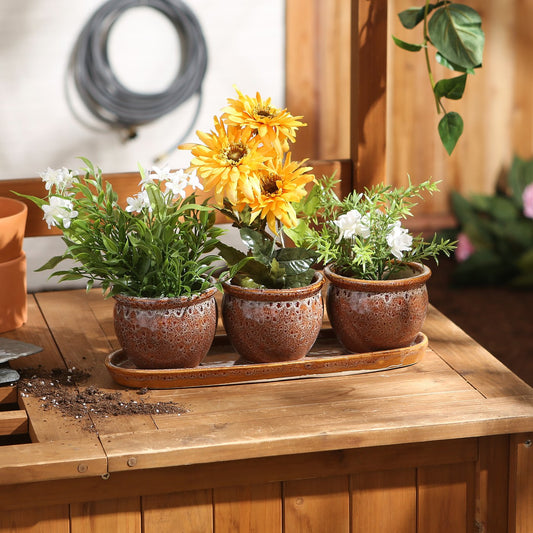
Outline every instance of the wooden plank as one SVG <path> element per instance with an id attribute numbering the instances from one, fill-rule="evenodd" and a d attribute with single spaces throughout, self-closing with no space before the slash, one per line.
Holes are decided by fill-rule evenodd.
<path id="1" fill-rule="evenodd" d="M 4 386 L 0 387 L 0 404 L 4 404 L 17 403 L 17 388 L 14 384 L 13 386 Z"/>
<path id="2" fill-rule="evenodd" d="M 417 502 L 416 469 L 403 469 L 399 470 L 378 471 L 358 474 L 351 476 L 352 517 L 352 533 L 380 533 L 386 531 L 393 531 L 397 533 L 417 533 Z M 375 467 L 381 467 L 377 463 Z"/>
<path id="3" fill-rule="evenodd" d="M 144 470 L 133 470 L 113 473 L 105 478 L 96 477 L 0 486 L 0 510 L 26 507 L 39 498 L 40 503 L 52 505 L 64 501 L 78 502 L 115 498 L 117 494 L 127 497 L 146 495 L 172 494 L 178 491 L 202 490 L 210 488 L 253 485 L 260 483 L 275 483 L 286 480 L 294 480 L 336 476 L 374 471 L 377 464 L 385 471 L 431 465 L 473 462 L 477 459 L 477 439 L 460 439 L 452 441 L 439 441 L 435 442 L 320 452 L 221 462 Z"/>
<path id="4" fill-rule="evenodd" d="M 284 530 L 296 533 L 325 532 L 330 531 L 338 533 L 350 532 L 349 480 L 347 476 L 335 477 L 285 482 L 283 491 L 284 497 Z"/>
<path id="5" fill-rule="evenodd" d="M 28 432 L 28 417 L 26 412 L 21 410 L 17 410 L 13 411 L 0 411 L 0 435 L 24 434 Z"/>
<path id="6" fill-rule="evenodd" d="M 351 146 L 351 157 L 356 163 L 355 188 L 359 190 L 384 181 L 386 176 L 386 100 L 387 78 L 388 9 L 387 2 L 362 2 L 353 0 L 352 5 L 352 72 L 351 101 L 352 105 Z"/>
<path id="7" fill-rule="evenodd" d="M 104 475 L 107 471 L 107 462 L 97 437 L 86 437 L 84 441 L 74 441 L 68 440 L 45 443 L 34 443 L 2 447 L 0 455 L 0 485 L 12 485 L 18 483 L 30 483 L 47 480 L 75 478 Z"/>
<path id="8" fill-rule="evenodd" d="M 523 394 L 530 395 L 531 388 L 476 342 L 451 321 L 443 319 L 443 315 L 431 306 L 423 330 L 430 340 L 430 347 L 472 386 L 487 398 L 509 397 Z"/>
<path id="9" fill-rule="evenodd" d="M 41 352 L 22 358 L 17 359 L 10 362 L 12 367 L 18 369 L 31 368 L 49 370 L 56 368 L 65 370 L 67 366 L 58 349 L 43 317 L 33 294 L 28 296 L 28 322 L 20 328 L 6 334 L 10 338 L 34 344 L 43 348 Z M 60 412 L 51 410 L 44 412 L 41 406 L 42 401 L 34 396 L 19 394 L 19 405 L 28 413 L 29 421 L 29 432 L 32 442 L 41 442 L 70 439 L 82 439 L 88 435 L 79 421 L 66 419 Z"/>
<path id="10" fill-rule="evenodd" d="M 69 505 L 56 505 L 54 506 L 32 507 L 22 510 L 9 512 L 0 514 L 0 531 L 5 532 L 28 533 L 70 533 L 69 516 Z"/>
<path id="11" fill-rule="evenodd" d="M 177 418 L 174 429 L 148 433 L 142 432 L 108 435 L 102 437 L 102 444 L 108 456 L 110 471 L 128 470 L 127 458 L 135 457 L 135 467 L 140 469 L 225 460 L 350 448 L 355 445 L 360 447 L 509 433 L 533 427 L 533 397 L 516 397 L 505 399 L 476 400 L 468 393 L 420 395 L 415 400 L 400 398 L 354 402 L 332 402 L 327 408 L 323 407 L 318 412 L 315 406 L 297 405 L 287 408 L 255 410 L 256 419 L 236 413 L 224 421 L 218 421 L 219 415 L 205 415 L 200 419 Z"/>
<path id="12" fill-rule="evenodd" d="M 166 494 L 159 494 L 155 496 L 143 496 L 142 501 L 142 531 L 146 532 L 169 533 L 175 533 L 179 524 L 179 533 L 208 533 L 213 531 L 213 521 L 212 490 L 200 490 L 199 491 L 177 492 Z"/>
<path id="13" fill-rule="evenodd" d="M 509 458 L 509 437 L 505 435 L 479 438 L 479 460 L 476 466 L 476 523 L 480 531 L 506 531 L 508 519 Z"/>
<path id="14" fill-rule="evenodd" d="M 475 467 L 474 463 L 424 467 L 418 468 L 418 530 L 425 533 L 443 533 L 474 532 Z"/>
<path id="15" fill-rule="evenodd" d="M 316 84 L 319 79 L 319 66 L 316 62 L 317 57 L 316 53 L 317 11 L 317 2 L 306 0 L 287 0 L 285 9 L 286 27 L 286 55 L 285 59 L 286 85 L 286 107 L 293 115 L 302 116 L 307 126 L 299 130 L 297 134 L 297 141 L 292 148 L 293 158 L 295 160 L 307 157 L 318 158 L 318 128 L 317 91 Z"/>
<path id="16" fill-rule="evenodd" d="M 317 30 L 315 48 L 315 60 L 319 60 L 320 74 L 315 78 L 316 88 L 315 112 L 318 116 L 317 133 L 317 149 L 320 157 L 326 159 L 350 158 L 350 140 L 351 110 L 354 103 L 350 100 L 351 92 L 351 18 L 352 4 L 351 0 L 329 0 L 325 2 L 316 2 Z"/>
<path id="17" fill-rule="evenodd" d="M 110 389 L 117 389 L 117 385 L 112 380 L 103 363 L 105 356 L 113 349 L 106 338 L 98 320 L 94 314 L 89 304 L 86 291 L 80 290 L 41 293 L 37 295 L 38 301 L 48 325 L 53 330 L 55 340 L 69 368 L 75 368 L 89 373 L 90 377 L 84 385 L 93 385 L 103 390 Z M 123 416 L 110 418 L 92 417 L 92 421 L 97 431 L 101 434 L 111 431 L 144 431 L 155 428 L 152 418 L 148 415 L 140 415 L 135 417 Z M 82 323 L 84 328 L 79 328 Z M 134 398 L 135 392 L 131 392 Z"/>
<path id="18" fill-rule="evenodd" d="M 282 532 L 282 499 L 280 483 L 268 483 L 270 484 L 238 486 L 215 489 L 213 498 L 214 504 L 214 530 L 218 533 L 235 533 L 240 532 L 271 533 Z"/>
<path id="19" fill-rule="evenodd" d="M 533 531 L 533 433 L 524 433 L 511 436 L 510 443 L 509 490 L 509 531 L 513 533 L 527 533 Z"/>
<path id="20" fill-rule="evenodd" d="M 70 505 L 71 533 L 106 532 L 116 532 L 141 533 L 141 511 L 139 498 L 124 498 L 93 502 L 75 503 Z"/>

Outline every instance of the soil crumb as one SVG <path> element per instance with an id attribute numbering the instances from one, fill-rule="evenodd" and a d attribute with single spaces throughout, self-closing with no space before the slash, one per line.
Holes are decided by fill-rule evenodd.
<path id="1" fill-rule="evenodd" d="M 140 398 L 136 400 L 124 399 L 120 391 L 115 392 L 103 391 L 93 386 L 83 387 L 83 383 L 91 376 L 87 373 L 77 369 L 57 369 L 47 370 L 39 368 L 21 370 L 21 378 L 18 385 L 19 393 L 23 396 L 32 396 L 40 399 L 43 409 L 48 410 L 57 409 L 65 416 L 88 421 L 87 429 L 95 429 L 90 422 L 91 417 L 106 417 L 137 414 L 181 414 L 187 412 L 184 408 L 172 402 L 153 402 Z M 149 393 L 148 389 L 142 389 L 137 392 L 140 397 Z"/>

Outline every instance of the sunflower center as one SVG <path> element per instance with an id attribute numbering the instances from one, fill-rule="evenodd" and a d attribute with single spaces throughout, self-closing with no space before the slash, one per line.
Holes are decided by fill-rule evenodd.
<path id="1" fill-rule="evenodd" d="M 270 106 L 265 106 L 267 107 L 256 108 L 255 113 L 257 115 L 264 118 L 274 118 L 276 115 Z"/>
<path id="2" fill-rule="evenodd" d="M 241 143 L 234 143 L 229 146 L 224 152 L 224 156 L 229 163 L 233 165 L 237 165 L 243 158 L 247 153 L 248 150 L 246 146 Z"/>
<path id="3" fill-rule="evenodd" d="M 279 192 L 280 190 L 278 186 L 278 176 L 274 174 L 270 174 L 267 178 L 263 179 L 261 186 L 263 194 L 273 195 Z"/>

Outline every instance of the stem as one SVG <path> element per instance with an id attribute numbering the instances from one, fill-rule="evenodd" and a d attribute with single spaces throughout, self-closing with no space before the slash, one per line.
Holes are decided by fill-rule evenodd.
<path id="1" fill-rule="evenodd" d="M 429 57 L 428 44 L 430 41 L 427 30 L 428 24 L 428 20 L 429 0 L 425 0 L 424 19 L 424 48 L 426 64 L 428 74 L 430 83 L 435 100 L 438 115 L 442 109 L 444 112 L 444 109 L 439 99 L 435 93 L 434 90 L 436 84 L 433 75 L 430 61 Z"/>

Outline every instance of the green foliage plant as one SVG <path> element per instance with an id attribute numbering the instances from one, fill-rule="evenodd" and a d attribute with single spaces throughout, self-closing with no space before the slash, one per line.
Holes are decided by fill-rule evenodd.
<path id="1" fill-rule="evenodd" d="M 459 223 L 458 235 L 459 245 L 456 251 L 457 266 L 454 272 L 454 281 L 461 285 L 504 284 L 520 287 L 533 287 L 533 159 L 527 160 L 515 156 L 508 174 L 501 180 L 493 195 L 474 194 L 467 198 L 457 192 L 452 193 L 452 206 Z"/>
<path id="2" fill-rule="evenodd" d="M 485 37 L 481 25 L 481 17 L 473 8 L 447 0 L 433 3 L 426 0 L 423 7 L 412 7 L 399 13 L 400 21 L 405 28 L 412 29 L 423 22 L 423 43 L 408 43 L 393 36 L 393 40 L 400 48 L 412 52 L 424 51 L 427 70 L 438 114 L 444 113 L 438 125 L 439 136 L 447 152 L 451 155 L 463 131 L 464 125 L 462 117 L 456 112 L 446 110 L 443 99 L 460 100 L 464 92 L 468 75 L 474 75 L 474 70 L 481 67 L 483 54 Z M 436 48 L 436 62 L 461 75 L 435 82 L 429 55 L 429 44 Z"/>
<path id="3" fill-rule="evenodd" d="M 394 188 L 381 183 L 360 193 L 353 191 L 341 200 L 334 192 L 335 177 L 324 177 L 316 183 L 309 195 L 301 203 L 299 208 L 307 217 L 302 217 L 298 226 L 289 232 L 289 236 L 299 245 L 315 250 L 319 260 L 326 264 L 333 264 L 338 274 L 358 279 L 375 280 L 392 279 L 405 276 L 405 262 L 418 262 L 430 258 L 436 259 L 441 252 L 449 256 L 455 245 L 451 240 L 434 237 L 429 243 L 421 236 L 411 236 L 406 228 L 401 227 L 401 221 L 411 215 L 416 198 L 421 198 L 424 192 L 432 193 L 438 190 L 437 183 L 426 181 L 418 185 L 410 184 L 404 188 Z"/>
<path id="4" fill-rule="evenodd" d="M 140 167 L 141 191 L 133 198 L 128 198 L 128 207 L 119 207 L 117 195 L 110 184 L 103 179 L 101 169 L 96 167 L 87 159 L 81 158 L 86 166 L 78 173 L 67 169 L 49 170 L 41 174 L 49 194 L 43 199 L 32 196 L 25 196 L 43 209 L 45 221 L 60 228 L 66 249 L 64 253 L 50 260 L 38 270 L 52 269 L 65 260 L 75 261 L 68 269 L 54 271 L 51 276 L 58 276 L 60 281 L 87 279 L 87 291 L 98 281 L 107 297 L 118 293 L 129 296 L 153 298 L 191 296 L 202 292 L 213 284 L 211 276 L 219 256 L 210 252 L 216 248 L 222 230 L 214 226 L 215 212 L 205 203 L 197 204 L 194 190 L 188 196 L 185 191 L 198 185 L 196 178 L 181 171 L 173 173 L 155 168 L 152 175 Z"/>

